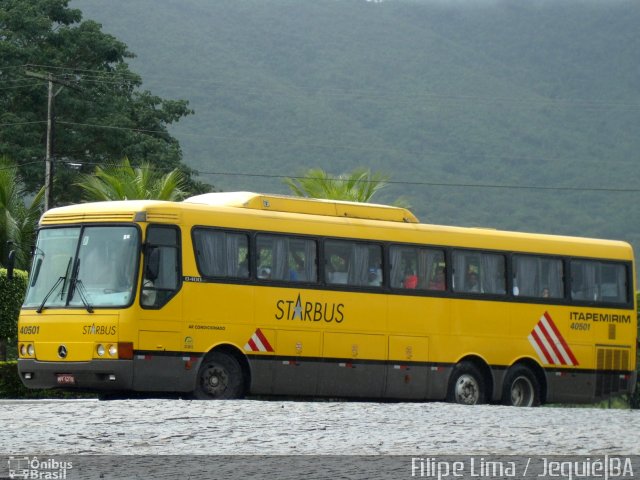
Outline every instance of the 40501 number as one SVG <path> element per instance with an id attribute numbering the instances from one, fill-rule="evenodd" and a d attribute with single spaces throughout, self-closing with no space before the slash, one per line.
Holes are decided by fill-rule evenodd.
<path id="1" fill-rule="evenodd" d="M 576 330 L 588 331 L 590 328 L 590 323 L 572 322 L 570 326 L 571 329 Z"/>
<path id="2" fill-rule="evenodd" d="M 39 326 L 22 326 L 18 332 L 22 335 L 35 335 L 39 333 Z"/>

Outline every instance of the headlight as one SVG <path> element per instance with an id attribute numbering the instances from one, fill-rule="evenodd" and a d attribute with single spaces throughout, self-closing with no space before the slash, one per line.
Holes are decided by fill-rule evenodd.
<path id="1" fill-rule="evenodd" d="M 110 356 L 115 357 L 117 354 L 117 347 L 114 345 L 110 345 L 108 349 L 109 354 Z"/>
<path id="2" fill-rule="evenodd" d="M 102 357 L 105 353 L 105 347 L 101 344 L 99 344 L 96 349 L 96 352 L 98 356 Z"/>
<path id="3" fill-rule="evenodd" d="M 30 356 L 34 356 L 35 350 L 33 344 L 29 344 L 27 347 L 27 354 Z"/>
<path id="4" fill-rule="evenodd" d="M 27 346 L 25 344 L 21 344 L 20 347 L 20 355 L 22 356 L 26 356 L 27 354 Z"/>

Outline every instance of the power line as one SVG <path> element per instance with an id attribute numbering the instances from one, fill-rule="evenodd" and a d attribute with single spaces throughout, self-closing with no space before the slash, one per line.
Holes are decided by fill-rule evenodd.
<path id="1" fill-rule="evenodd" d="M 39 121 L 32 121 L 20 122 L 0 123 L 0 127 L 5 126 L 12 126 L 21 125 L 36 124 L 47 123 L 47 121 L 46 120 L 43 120 Z"/>
<path id="2" fill-rule="evenodd" d="M 474 158 L 508 160 L 549 162 L 566 161 L 567 159 L 543 157 L 509 156 L 501 155 L 477 154 L 428 150 L 419 153 L 402 151 L 390 148 L 381 148 L 362 146 L 332 144 L 287 142 L 256 137 L 231 136 L 202 134 L 186 132 L 180 134 L 181 136 L 204 137 L 212 139 L 234 141 L 248 143 L 252 142 L 265 143 L 302 148 L 319 148 L 353 150 L 384 153 L 391 154 L 413 155 L 454 156 L 462 158 Z M 76 122 L 71 122 L 58 120 L 56 124 L 85 127 L 137 132 L 143 134 L 153 134 L 172 135 L 166 130 L 158 130 L 88 123 Z M 30 122 L 1 123 L 0 126 L 7 126 L 46 123 L 46 121 L 34 121 Z"/>
<path id="3" fill-rule="evenodd" d="M 636 188 L 617 188 L 595 187 L 550 186 L 530 185 L 485 184 L 434 182 L 408 181 L 406 180 L 386 180 L 385 184 L 396 185 L 434 187 L 461 188 L 504 189 L 512 189 L 546 191 L 579 192 L 627 193 L 640 193 L 640 189 Z M 257 174 L 238 172 L 208 172 L 197 170 L 193 170 L 197 175 L 250 177 L 276 179 L 283 179 L 287 178 L 295 180 L 299 180 L 309 178 L 304 176 L 297 176 L 278 174 Z M 69 161 L 59 161 L 60 164 L 65 164 L 74 168 L 81 166 L 99 166 L 106 167 L 105 163 L 95 162 Z M 36 164 L 40 164 L 40 161 L 33 161 L 20 164 L 21 165 L 0 167 L 0 170 L 8 170 L 15 169 L 20 166 L 24 166 Z M 173 168 L 160 168 L 152 167 L 155 171 L 166 172 L 174 170 Z M 346 181 L 348 180 L 336 177 L 328 177 L 327 179 L 333 181 Z M 118 164 L 108 166 L 119 168 Z M 373 182 L 376 180 L 364 180 L 367 182 Z"/>
<path id="4" fill-rule="evenodd" d="M 398 180 L 388 180 L 384 182 L 391 185 L 403 185 L 437 187 L 472 188 L 503 189 L 520 189 L 544 191 L 589 192 L 628 193 L 640 193 L 640 188 L 630 188 L 584 187 L 558 186 L 524 185 L 492 184 L 453 183 L 439 182 L 429 182 Z M 309 177 L 278 174 L 265 174 L 238 172 L 208 172 L 197 170 L 193 171 L 199 175 L 233 176 L 278 179 L 283 179 L 288 178 L 296 180 L 305 179 Z M 69 164 L 74 166 L 81 165 L 88 165 L 105 166 L 105 163 L 93 162 L 85 162 L 74 161 L 70 162 L 59 162 Z M 327 180 L 338 181 L 347 181 L 347 179 L 335 177 L 328 177 Z M 175 169 L 164 168 L 158 169 L 154 168 L 155 170 L 168 172 Z M 376 182 L 376 180 L 364 180 L 367 182 Z M 118 165 L 109 165 L 112 167 L 118 167 Z"/>
<path id="5" fill-rule="evenodd" d="M 109 71 L 93 69 L 86 69 L 71 67 L 56 66 L 52 65 L 36 64 L 25 64 L 20 67 L 16 68 L 39 68 L 46 69 L 59 70 L 66 71 L 74 73 L 82 72 L 87 73 L 96 73 L 105 76 L 120 76 L 124 77 L 128 76 L 138 78 L 141 76 L 133 72 L 127 72 Z"/>
<path id="6" fill-rule="evenodd" d="M 6 166 L 0 167 L 0 171 L 12 170 L 17 169 L 20 167 L 25 166 L 37 164 L 39 165 L 41 164 L 41 160 L 37 161 L 35 161 L 22 163 L 11 166 Z"/>
<path id="7" fill-rule="evenodd" d="M 182 80 L 226 87 L 247 94 L 261 94 L 280 95 L 290 97 L 308 97 L 313 96 L 342 98 L 349 97 L 359 97 L 364 100 L 391 100 L 397 103 L 399 99 L 408 102 L 414 102 L 418 99 L 433 100 L 446 100 L 460 102 L 508 103 L 532 106 L 555 106 L 565 108 L 573 107 L 578 108 L 593 108 L 597 109 L 606 108 L 620 109 L 621 108 L 640 109 L 640 104 L 609 102 L 596 102 L 589 100 L 552 99 L 543 97 L 533 98 L 498 97 L 488 96 L 442 94 L 428 92 L 405 95 L 395 93 L 379 92 L 363 90 L 347 90 L 331 89 L 313 90 L 308 88 L 296 86 L 284 91 L 252 86 L 242 89 L 236 83 L 222 82 L 203 78 L 158 76 L 146 76 L 144 80 L 153 79 L 164 79 L 163 85 L 167 86 L 166 80 Z M 106 71 L 34 64 L 27 64 L 23 67 L 36 67 L 46 69 L 52 69 L 76 73 L 81 72 L 98 74 L 88 81 L 100 82 L 106 79 L 120 76 L 124 79 L 133 80 L 142 80 L 141 76 L 132 72 L 110 72 Z M 182 85 L 173 84 L 177 87 L 185 87 Z"/>
<path id="8" fill-rule="evenodd" d="M 521 189 L 551 191 L 575 191 L 579 192 L 590 191 L 606 192 L 625 193 L 639 193 L 640 189 L 632 188 L 612 188 L 590 187 L 555 187 L 545 186 L 523 185 L 478 184 L 462 183 L 423 182 L 399 180 L 397 181 L 389 180 L 384 183 L 396 185 L 430 186 L 441 187 L 474 188 L 507 189 Z M 197 170 L 195 171 L 200 175 L 240 176 L 244 177 L 305 179 L 309 177 L 271 174 L 258 174 L 223 172 L 204 172 Z M 335 177 L 329 177 L 328 180 L 337 181 L 347 181 L 347 179 L 342 179 Z M 375 180 L 371 180 L 367 182 L 375 182 Z"/>
<path id="9" fill-rule="evenodd" d="M 23 88 L 38 86 L 42 85 L 41 84 L 40 82 L 25 82 L 23 83 L 11 86 L 4 87 L 0 87 L 0 90 L 13 90 Z"/>
<path id="10" fill-rule="evenodd" d="M 146 129 L 131 127 L 123 127 L 111 125 L 94 124 L 77 122 L 71 122 L 58 120 L 57 123 L 60 124 L 76 126 L 80 126 L 96 128 L 102 128 L 106 129 L 119 130 L 132 131 L 142 133 L 154 133 L 169 134 L 168 130 L 156 130 Z"/>

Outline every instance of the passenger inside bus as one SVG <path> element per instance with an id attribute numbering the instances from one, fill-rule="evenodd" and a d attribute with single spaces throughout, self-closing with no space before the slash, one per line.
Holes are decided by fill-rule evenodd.
<path id="1" fill-rule="evenodd" d="M 445 274 L 444 267 L 438 267 L 436 271 L 435 275 L 429 284 L 428 289 L 431 290 L 436 290 L 441 291 L 445 290 L 446 285 L 445 284 Z"/>
<path id="2" fill-rule="evenodd" d="M 411 268 L 407 268 L 406 272 L 405 273 L 405 277 L 402 283 L 403 288 L 408 289 L 416 289 L 418 284 L 418 277 L 415 272 Z"/>
<path id="3" fill-rule="evenodd" d="M 465 289 L 467 292 L 478 293 L 480 292 L 480 286 L 478 280 L 478 275 L 475 271 L 471 271 L 467 273 L 467 276 L 465 285 Z"/>

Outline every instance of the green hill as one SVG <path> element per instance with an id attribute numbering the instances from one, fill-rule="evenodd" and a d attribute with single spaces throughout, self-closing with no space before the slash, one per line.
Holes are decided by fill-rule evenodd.
<path id="1" fill-rule="evenodd" d="M 290 176 L 318 166 L 336 174 L 362 166 L 390 174 L 394 183 L 378 200 L 382 202 L 404 195 L 422 221 L 623 239 L 640 248 L 640 216 L 635 208 L 640 194 L 640 96 L 639 37 L 640 5 L 637 1 L 474 1 L 400 0 L 375 3 L 362 0 L 136 0 L 81 0 L 70 3 L 129 45 L 139 57 L 130 63 L 153 92 L 165 97 L 188 99 L 196 114 L 182 121 L 173 131 L 182 144 L 186 163 L 201 172 L 201 178 L 221 189 L 287 192 L 279 176 Z"/>

